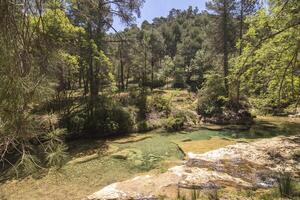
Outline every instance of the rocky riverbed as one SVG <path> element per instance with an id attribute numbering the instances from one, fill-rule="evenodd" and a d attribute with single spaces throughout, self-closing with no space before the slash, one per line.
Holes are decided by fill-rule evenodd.
<path id="1" fill-rule="evenodd" d="M 187 152 L 188 158 L 182 165 L 171 168 L 166 172 L 158 175 L 149 175 L 139 176 L 126 181 L 114 183 L 85 198 L 87 200 L 103 200 L 120 199 L 124 200 L 131 199 L 158 199 L 162 197 L 169 199 L 175 199 L 180 189 L 195 189 L 199 190 L 210 189 L 217 189 L 227 187 L 246 189 L 270 188 L 276 186 L 276 178 L 280 173 L 287 172 L 291 173 L 295 179 L 299 179 L 300 171 L 300 135 L 287 137 L 282 136 L 269 139 L 263 139 L 252 143 L 242 142 L 228 146 L 202 154 L 195 154 L 191 152 Z"/>

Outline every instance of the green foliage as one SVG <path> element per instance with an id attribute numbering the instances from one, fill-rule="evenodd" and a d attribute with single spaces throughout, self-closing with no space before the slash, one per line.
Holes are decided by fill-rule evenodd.
<path id="1" fill-rule="evenodd" d="M 148 109 L 153 109 L 158 112 L 165 114 L 167 117 L 171 112 L 171 102 L 172 96 L 169 97 L 161 95 L 162 94 L 155 94 L 153 95 L 152 95 L 147 106 L 150 108 Z"/>
<path id="2" fill-rule="evenodd" d="M 159 70 L 158 75 L 159 73 L 159 79 L 166 80 L 167 82 L 167 79 L 172 77 L 173 76 L 174 64 L 174 63 L 171 57 L 167 56 L 165 56 L 162 61 L 162 66 Z"/>
<path id="3" fill-rule="evenodd" d="M 298 43 L 300 35 L 299 28 L 299 24 L 296 19 L 299 17 L 294 11 L 299 9 L 299 3 L 295 1 L 289 1 L 284 5 L 279 1 L 271 1 L 269 8 L 259 10 L 254 16 L 248 17 L 246 21 L 248 29 L 244 36 L 243 47 L 243 53 L 231 61 L 233 65 L 232 74 L 232 80 L 240 79 L 241 85 L 241 92 L 255 99 L 253 105 L 264 112 L 276 114 L 282 112 L 285 108 L 294 103 L 299 101 L 299 95 L 298 90 L 300 81 L 299 76 L 300 71 L 296 64 L 299 62 L 299 47 Z"/>
<path id="4" fill-rule="evenodd" d="M 24 153 L 18 162 L 18 165 L 17 163 L 16 167 L 18 171 L 22 175 L 28 175 L 34 173 L 38 170 L 40 162 L 38 158 L 36 156 L 32 155 L 29 153 Z"/>
<path id="5" fill-rule="evenodd" d="M 46 159 L 48 166 L 62 167 L 66 162 L 68 158 L 68 154 L 65 152 L 67 152 L 67 148 L 64 144 L 60 143 L 58 144 L 52 145 L 51 149 L 48 153 L 47 151 Z"/>
<path id="6" fill-rule="evenodd" d="M 172 116 L 167 119 L 165 126 L 164 126 L 166 130 L 170 132 L 174 132 L 182 130 L 184 126 L 184 124 L 186 121 L 186 117 L 181 115 L 176 115 L 178 116 Z"/>
<path id="7" fill-rule="evenodd" d="M 212 189 L 214 190 L 209 191 L 208 196 L 208 200 L 219 200 L 218 190 L 216 189 Z"/>
<path id="8" fill-rule="evenodd" d="M 148 93 L 146 89 L 142 88 L 142 89 L 138 91 L 138 95 L 136 99 L 136 105 L 138 108 L 139 109 L 138 114 L 138 120 L 144 121 L 147 117 L 148 110 L 147 107 L 147 97 Z"/>
<path id="9" fill-rule="evenodd" d="M 227 100 L 224 96 L 225 96 L 225 89 L 223 85 L 223 80 L 221 76 L 220 75 L 211 73 L 211 74 L 206 75 L 205 79 L 206 79 L 202 88 L 199 90 L 198 95 L 198 112 L 200 115 L 207 116 L 213 116 L 214 114 L 218 114 L 222 112 L 222 107 L 224 107 Z"/>
<path id="10" fill-rule="evenodd" d="M 66 162 L 68 158 L 67 149 L 68 149 L 66 145 L 64 143 L 62 139 L 65 134 L 66 134 L 66 130 L 64 129 L 54 129 L 45 135 L 44 138 L 46 141 L 45 145 L 46 161 L 48 165 L 49 166 L 62 167 Z"/>
<path id="11" fill-rule="evenodd" d="M 66 115 L 62 121 L 62 124 L 67 127 L 69 132 L 76 134 L 82 134 L 93 137 L 101 137 L 121 134 L 125 134 L 129 133 L 133 130 L 134 122 L 134 117 L 129 110 L 124 108 L 117 104 L 112 102 L 108 102 L 111 100 L 105 100 L 105 102 L 99 103 L 94 111 L 93 115 L 87 115 L 86 110 L 84 109 L 74 112 L 67 116 Z"/>
<path id="12" fill-rule="evenodd" d="M 292 197 L 295 191 L 294 190 L 294 182 L 293 182 L 291 174 L 287 173 L 284 173 L 279 176 L 277 180 L 278 182 L 278 186 L 279 192 L 282 198 L 288 198 Z"/>
<path id="13" fill-rule="evenodd" d="M 186 85 L 183 74 L 177 70 L 175 73 L 175 74 L 172 86 L 174 88 L 186 88 Z"/>

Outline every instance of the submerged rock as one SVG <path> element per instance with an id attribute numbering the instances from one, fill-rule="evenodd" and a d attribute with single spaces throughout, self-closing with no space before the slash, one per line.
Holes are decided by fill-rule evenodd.
<path id="1" fill-rule="evenodd" d="M 76 158 L 68 162 L 67 164 L 71 165 L 83 163 L 96 159 L 99 157 L 98 153 L 96 153 L 94 154 L 78 158 Z"/>
<path id="2" fill-rule="evenodd" d="M 174 141 L 178 146 L 184 153 L 184 154 L 188 154 L 189 152 L 198 153 L 202 153 L 217 149 L 228 145 L 235 144 L 236 142 L 237 141 L 226 139 L 228 138 L 213 137 L 208 140 L 198 140 L 192 141 L 190 140 Z"/>
<path id="3" fill-rule="evenodd" d="M 124 149 L 124 150 L 117 152 L 111 155 L 113 158 L 127 160 L 125 159 L 132 160 L 141 159 L 143 158 L 142 153 L 140 150 L 136 149 Z"/>
<path id="4" fill-rule="evenodd" d="M 262 188 L 274 186 L 276 175 L 284 170 L 286 170 L 295 175 L 300 172 L 300 165 L 294 156 L 300 148 L 300 135 L 291 137 L 278 137 L 270 139 L 265 139 L 251 143 L 239 143 L 202 154 L 198 154 L 188 153 L 189 159 L 180 166 L 174 167 L 162 174 L 150 176 L 151 175 L 141 176 L 129 180 L 112 184 L 93 194 L 87 197 L 86 200 L 135 199 L 158 199 L 161 194 L 168 198 L 172 199 L 176 198 L 178 188 L 196 189 L 210 189 L 223 187 L 246 188 Z"/>

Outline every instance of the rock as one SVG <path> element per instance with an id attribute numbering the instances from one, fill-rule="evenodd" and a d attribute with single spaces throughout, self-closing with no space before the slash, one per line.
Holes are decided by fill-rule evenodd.
<path id="1" fill-rule="evenodd" d="M 197 153 L 202 153 L 217 149 L 218 148 L 224 147 L 228 145 L 234 144 L 237 143 L 233 140 L 230 140 L 218 137 L 214 137 L 209 140 L 188 141 L 175 142 L 184 153 L 187 154 L 190 152 Z"/>
<path id="2" fill-rule="evenodd" d="M 300 113 L 299 113 L 292 115 L 288 115 L 288 117 L 293 118 L 300 118 Z"/>
<path id="3" fill-rule="evenodd" d="M 144 162 L 141 160 L 135 160 L 134 162 L 134 166 L 138 167 L 143 166 Z"/>
<path id="4" fill-rule="evenodd" d="M 127 160 L 141 159 L 143 158 L 142 153 L 140 150 L 136 149 L 125 149 L 123 150 L 118 152 L 111 155 L 113 158 L 120 159 L 125 159 L 123 160 L 129 159 Z"/>
<path id="5" fill-rule="evenodd" d="M 99 157 L 98 153 L 96 153 L 94 154 L 78 158 L 76 158 L 68 162 L 67 164 L 78 164 L 90 161 L 98 158 Z"/>
<path id="6" fill-rule="evenodd" d="M 130 137 L 128 137 L 121 139 L 115 140 L 112 142 L 119 144 L 123 144 L 137 142 L 142 141 L 149 138 L 153 138 L 152 137 L 151 135 L 142 135 L 135 134 L 131 135 Z"/>
<path id="7" fill-rule="evenodd" d="M 108 147 L 105 152 L 104 155 L 109 155 L 115 153 L 119 150 L 119 147 L 114 145 L 110 145 L 109 143 Z"/>
<path id="8" fill-rule="evenodd" d="M 293 118 L 300 118 L 300 108 L 299 106 L 296 110 L 295 114 L 289 115 L 288 116 L 288 117 Z"/>
<path id="9" fill-rule="evenodd" d="M 171 168 L 166 172 L 161 174 L 150 176 L 140 176 L 133 179 L 112 184 L 91 195 L 86 198 L 88 200 L 105 200 L 120 199 L 124 200 L 135 199 L 158 199 L 160 195 L 164 195 L 166 198 L 175 199 L 179 188 L 191 189 L 195 188 L 202 189 L 211 189 L 224 187 L 245 188 L 261 188 L 272 187 L 277 181 L 273 178 L 284 169 L 288 169 L 294 175 L 300 168 L 300 163 L 293 160 L 293 155 L 295 155 L 300 148 L 300 135 L 291 137 L 278 137 L 270 139 L 265 139 L 250 143 L 239 143 L 201 154 L 189 153 L 189 160 L 182 165 Z M 268 152 L 269 149 L 277 149 L 273 152 Z M 279 156 L 276 152 L 281 152 Z M 278 161 L 280 156 L 280 163 Z"/>
<path id="10" fill-rule="evenodd" d="M 188 142 L 193 140 L 189 138 L 185 138 L 180 141 L 182 142 Z"/>
<path id="11" fill-rule="evenodd" d="M 227 109 L 221 113 L 216 115 L 212 117 L 208 117 L 202 116 L 202 122 L 207 123 L 217 124 L 220 125 L 247 125 L 247 127 L 254 123 L 253 117 L 251 115 L 247 110 L 242 108 L 237 111 L 234 111 L 230 109 Z M 235 127 L 237 128 L 239 126 Z"/>

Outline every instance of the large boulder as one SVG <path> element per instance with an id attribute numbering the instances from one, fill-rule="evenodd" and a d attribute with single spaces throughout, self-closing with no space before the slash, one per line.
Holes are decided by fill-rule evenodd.
<path id="1" fill-rule="evenodd" d="M 246 188 L 260 188 L 273 187 L 275 183 L 275 179 L 276 175 L 284 170 L 289 172 L 296 176 L 300 171 L 300 165 L 296 155 L 300 148 L 300 135 L 291 137 L 278 137 L 270 139 L 265 139 L 251 143 L 239 143 L 202 154 L 198 154 L 188 153 L 189 159 L 181 165 L 170 169 L 166 172 L 162 174 L 141 176 L 125 181 L 112 184 L 87 197 L 86 200 L 103 200 L 122 199 L 126 200 L 133 199 L 157 199 L 161 196 L 172 199 L 176 198 L 178 188 L 191 189 L 211 189 L 223 187 Z"/>

